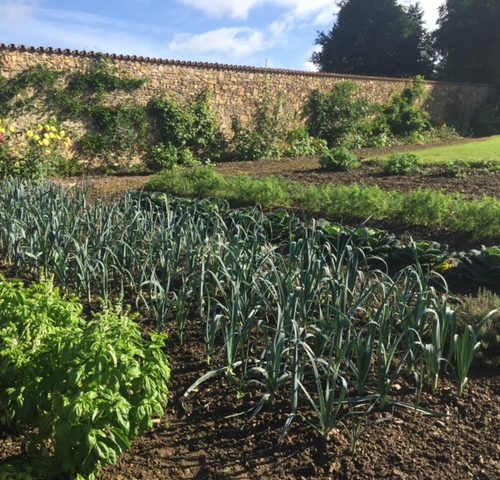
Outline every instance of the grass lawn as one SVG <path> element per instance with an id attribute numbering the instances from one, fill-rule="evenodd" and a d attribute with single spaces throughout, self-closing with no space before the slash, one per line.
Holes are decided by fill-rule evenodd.
<path id="1" fill-rule="evenodd" d="M 500 162 L 500 136 L 494 136 L 484 139 L 474 140 L 464 143 L 427 148 L 415 150 L 408 150 L 412 153 L 417 154 L 423 163 L 445 163 L 456 160 L 464 160 L 469 162 L 488 161 L 496 161 Z M 384 159 L 386 156 L 377 158 Z"/>

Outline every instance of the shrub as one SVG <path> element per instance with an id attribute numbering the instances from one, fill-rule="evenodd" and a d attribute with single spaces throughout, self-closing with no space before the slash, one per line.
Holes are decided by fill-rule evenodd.
<path id="1" fill-rule="evenodd" d="M 270 136 L 266 136 L 259 132 L 251 129 L 240 126 L 235 126 L 234 129 L 232 156 L 235 160 L 247 160 L 251 161 L 275 158 L 281 157 L 283 153 L 283 148 L 280 142 Z"/>
<path id="2" fill-rule="evenodd" d="M 320 160 L 320 164 L 322 168 L 334 171 L 349 171 L 360 167 L 360 163 L 356 155 L 345 148 L 341 147 L 334 150 L 330 150 L 327 154 L 323 155 Z"/>
<path id="3" fill-rule="evenodd" d="M 13 125 L 8 126 L 5 122 L 0 119 L 0 178 L 13 175 L 18 175 L 36 182 L 40 182 L 49 175 L 65 173 L 70 167 L 70 163 L 68 159 L 69 153 L 72 143 L 67 134 L 55 121 L 51 121 L 37 125 L 33 130 L 16 130 Z"/>
<path id="4" fill-rule="evenodd" d="M 402 175 L 414 173 L 418 172 L 420 169 L 420 161 L 418 156 L 414 154 L 408 153 L 398 153 L 390 156 L 386 161 L 384 165 L 384 171 L 389 174 L 394 175 Z"/>
<path id="5" fill-rule="evenodd" d="M 359 127 L 354 134 L 352 134 L 347 138 L 346 143 L 351 148 L 374 148 L 391 146 L 395 141 L 395 139 L 391 133 L 380 111 L 380 107 L 377 106 L 373 107 L 375 111 L 373 117 L 368 117 L 360 123 Z"/>
<path id="6" fill-rule="evenodd" d="M 431 128 L 429 120 L 429 114 L 423 109 L 421 105 L 426 95 L 426 90 L 423 78 L 417 77 L 413 84 L 404 90 L 401 95 L 396 95 L 389 104 L 384 109 L 383 116 L 388 127 L 392 134 L 399 136 L 409 136 L 412 134 L 421 133 Z"/>
<path id="7" fill-rule="evenodd" d="M 150 148 L 145 160 L 146 164 L 151 170 L 156 171 L 164 169 L 170 169 L 177 165 L 188 166 L 197 165 L 201 163 L 198 159 L 196 159 L 189 149 L 177 147 L 171 144 L 160 144 L 155 145 Z"/>
<path id="8" fill-rule="evenodd" d="M 139 325 L 128 315 L 109 309 L 87 321 L 82 318 L 82 306 L 76 299 L 64 297 L 48 282 L 29 287 L 0 279 L 0 424 L 11 429 L 30 431 L 37 474 L 44 478 L 73 478 L 80 475 L 93 479 L 103 466 L 115 463 L 123 452 L 129 448 L 131 440 L 152 426 L 153 416 L 162 415 L 167 401 L 170 370 L 163 351 L 165 336 L 152 334 L 150 341 L 143 339 Z"/>
<path id="9" fill-rule="evenodd" d="M 260 104 L 256 113 L 250 126 L 243 126 L 238 118 L 234 117 L 232 126 L 234 134 L 233 137 L 232 155 L 235 160 L 258 160 L 276 158 L 280 158 L 284 154 L 287 134 L 286 125 L 288 121 L 287 115 L 284 112 L 284 97 L 281 92 L 276 99 L 272 98 L 269 92 L 265 91 L 264 99 Z"/>
<path id="10" fill-rule="evenodd" d="M 369 109 L 368 103 L 364 100 L 355 98 L 355 94 L 357 90 L 357 86 L 351 82 L 341 82 L 336 84 L 330 93 L 323 94 L 317 91 L 313 92 L 305 109 L 305 112 L 308 118 L 308 127 L 311 135 L 324 139 L 330 148 L 339 146 L 344 144 L 347 137 L 356 133 L 360 123 L 367 113 Z"/>
<path id="11" fill-rule="evenodd" d="M 193 127 L 194 133 L 192 137 L 191 144 L 186 146 L 193 152 L 195 157 L 201 158 L 205 162 L 216 161 L 221 159 L 227 148 L 225 139 L 220 129 L 220 126 L 214 113 L 209 104 L 209 94 L 205 92 L 197 96 L 197 98 L 189 105 L 193 120 Z"/>
<path id="12" fill-rule="evenodd" d="M 88 157 L 93 157 L 105 155 L 106 160 L 122 155 L 126 155 L 130 158 L 143 152 L 148 140 L 148 126 L 146 113 L 143 107 L 132 105 L 109 106 L 102 104 L 93 105 L 88 104 L 86 114 L 91 120 L 93 130 L 83 135 L 77 143 L 77 147 L 82 154 Z"/>
<path id="13" fill-rule="evenodd" d="M 220 159 L 225 149 L 225 143 L 218 124 L 210 108 L 207 94 L 202 94 L 195 101 L 183 103 L 171 98 L 154 99 L 150 101 L 147 108 L 151 121 L 153 132 L 153 137 L 158 144 L 171 145 L 179 149 L 189 149 L 195 157 L 205 160 L 216 160 Z"/>
<path id="14" fill-rule="evenodd" d="M 286 143 L 285 156 L 290 157 L 324 155 L 329 151 L 325 140 L 311 136 L 306 129 L 302 127 L 303 128 L 297 128 L 288 132 Z"/>

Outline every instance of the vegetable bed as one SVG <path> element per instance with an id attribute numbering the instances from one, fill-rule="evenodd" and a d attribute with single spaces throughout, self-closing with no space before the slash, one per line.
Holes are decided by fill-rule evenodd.
<path id="1" fill-rule="evenodd" d="M 231 209 L 224 201 L 189 201 L 158 195 L 128 195 L 118 202 L 90 204 L 83 191 L 69 193 L 57 187 L 6 181 L 0 192 L 0 251 L 14 273 L 30 277 L 51 273 L 62 288 L 79 293 L 91 309 L 97 301 L 126 303 L 141 312 L 144 328 L 170 332 L 173 379 L 171 406 L 164 425 L 142 439 L 138 445 L 151 446 L 141 462 L 132 455 L 107 475 L 155 478 L 177 478 L 252 478 L 253 474 L 276 479 L 275 465 L 251 473 L 251 458 L 280 458 L 293 469 L 291 478 L 353 473 L 360 452 L 367 452 L 380 427 L 420 433 L 419 428 L 451 425 L 466 436 L 472 432 L 463 426 L 480 414 L 489 422 L 496 406 L 482 405 L 486 398 L 494 399 L 496 381 L 469 381 L 470 369 L 484 327 L 491 325 L 495 311 L 474 323 L 461 322 L 443 276 L 430 271 L 437 265 L 447 271 L 448 253 L 436 244 L 402 243 L 386 232 L 363 228 L 352 230 L 331 223 L 304 223 L 286 211 L 267 214 L 258 208 Z M 482 469 L 488 474 L 495 468 L 491 447 L 482 444 L 473 450 L 482 457 Z M 462 262 L 470 268 L 491 268 L 479 253 L 465 256 Z M 231 440 L 241 440 L 239 460 L 231 461 L 232 446 L 222 447 Z M 203 445 L 218 445 L 211 454 L 195 449 L 199 438 Z M 185 437 L 165 440 L 179 428 Z M 457 473 L 471 462 L 456 462 Z M 377 464 L 383 469 L 386 462 L 382 454 Z M 383 475 L 405 475 L 400 469 Z M 296 458 L 307 462 L 299 469 Z M 496 256 L 496 249 L 485 253 Z"/>

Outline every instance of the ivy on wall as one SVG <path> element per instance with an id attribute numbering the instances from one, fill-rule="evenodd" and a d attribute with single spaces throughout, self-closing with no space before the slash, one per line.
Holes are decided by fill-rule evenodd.
<path id="1" fill-rule="evenodd" d="M 84 122 L 88 131 L 74 143 L 78 155 L 87 158 L 100 158 L 108 167 L 125 158 L 147 158 L 159 151 L 167 151 L 178 157 L 176 150 L 189 151 L 194 160 L 199 157 L 219 159 L 225 149 L 225 143 L 217 122 L 209 107 L 207 95 L 203 95 L 191 102 L 184 103 L 168 98 L 154 98 L 145 107 L 128 101 L 124 103 L 110 102 L 110 94 L 132 94 L 144 85 L 147 80 L 123 76 L 109 61 L 102 57 L 91 59 L 84 71 L 68 72 L 56 72 L 40 66 L 25 71 L 10 79 L 0 78 L 0 116 L 14 115 L 25 112 L 28 107 L 33 107 L 33 99 L 43 99 L 43 111 L 52 113 L 58 121 L 74 120 Z M 26 94 L 31 89 L 31 95 Z"/>
<path id="2" fill-rule="evenodd" d="M 148 121 L 145 108 L 131 104 L 109 105 L 106 101 L 108 94 L 121 92 L 132 93 L 144 84 L 145 80 L 120 76 L 118 71 L 103 58 L 98 57 L 91 61 L 85 71 L 75 72 L 68 75 L 66 85 L 54 93 L 52 104 L 60 120 L 72 119 L 77 120 L 82 120 L 89 125 L 89 131 L 78 142 L 77 147 L 80 153 L 87 157 L 94 156 L 104 156 L 108 160 L 116 157 L 140 155 L 144 151 L 148 136 Z"/>
<path id="3" fill-rule="evenodd" d="M 142 159 L 149 168 L 156 169 L 178 164 L 187 164 L 224 158 L 247 160 L 302 155 L 326 155 L 329 147 L 347 147 L 384 146 L 429 138 L 435 140 L 440 132 L 432 128 L 422 106 L 425 90 L 422 80 L 418 80 L 401 94 L 397 95 L 386 105 L 375 105 L 358 98 L 355 85 L 349 82 L 340 82 L 328 93 L 314 92 L 305 108 L 307 128 L 300 128 L 290 131 L 283 106 L 284 96 L 271 97 L 268 91 L 258 108 L 251 126 L 243 126 L 235 119 L 233 126 L 234 135 L 230 144 L 226 142 L 211 108 L 208 95 L 204 94 L 188 102 L 166 97 L 152 98 L 145 106 L 133 102 L 134 95 L 148 80 L 126 76 L 106 58 L 99 56 L 90 60 L 82 71 L 53 71 L 41 65 L 20 73 L 11 79 L 0 78 L 0 117 L 17 115 L 36 108 L 46 116 L 51 114 L 58 122 L 71 121 L 83 122 L 86 132 L 73 143 L 76 156 L 85 159 L 98 159 L 104 167 L 124 166 L 124 160 Z"/>
<path id="4" fill-rule="evenodd" d="M 0 117 L 6 116 L 14 110 L 21 110 L 26 108 L 30 105 L 33 98 L 53 90 L 55 84 L 61 73 L 50 70 L 42 66 L 38 66 L 22 72 L 11 79 L 6 79 L 0 76 Z M 25 92 L 29 88 L 34 91 L 34 95 L 21 97 L 20 94 Z"/>

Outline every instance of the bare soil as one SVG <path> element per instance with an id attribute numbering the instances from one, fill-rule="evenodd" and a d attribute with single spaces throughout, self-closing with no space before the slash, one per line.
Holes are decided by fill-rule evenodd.
<path id="1" fill-rule="evenodd" d="M 422 404 L 447 416 L 440 418 L 423 416 L 406 409 L 391 409 L 370 415 L 363 426 L 360 440 L 354 455 L 347 430 L 340 426 L 326 443 L 304 420 L 298 418 L 281 444 L 279 440 L 288 412 L 286 395 L 252 419 L 251 414 L 257 392 L 247 391 L 244 400 L 237 400 L 237 390 L 223 378 L 201 389 L 188 405 L 182 406 L 181 397 L 190 384 L 207 369 L 201 355 L 202 346 L 191 339 L 184 348 L 172 342 L 169 351 L 172 361 L 172 397 L 166 415 L 159 426 L 136 442 L 131 452 L 126 454 L 117 466 L 106 470 L 102 480 L 151 480 L 198 479 L 225 480 L 360 479 L 450 480 L 471 479 L 494 480 L 500 477 L 500 377 L 475 374 L 463 399 L 457 398 L 456 384 L 444 380 L 436 394 L 423 394 Z M 395 397 L 411 402 L 408 385 L 402 385 Z"/>
<path id="2" fill-rule="evenodd" d="M 364 422 L 356 452 L 348 433 L 352 425 L 348 419 L 336 428 L 327 442 L 305 422 L 315 420 L 305 407 L 305 418 L 295 420 L 287 436 L 279 440 L 288 414 L 286 393 L 252 419 L 251 412 L 259 398 L 257 391 L 247 390 L 242 400 L 235 386 L 222 377 L 203 386 L 193 397 L 183 403 L 182 397 L 187 388 L 208 369 L 203 358 L 203 347 L 198 335 L 199 325 L 192 323 L 193 336 L 181 347 L 173 334 L 168 350 L 172 368 L 172 394 L 165 417 L 158 421 L 157 426 L 135 442 L 131 451 L 125 454 L 116 466 L 105 469 L 101 480 L 230 480 L 355 479 L 454 480 L 463 479 L 498 480 L 500 470 L 500 375 L 475 372 L 463 397 L 457 397 L 456 382 L 444 379 L 435 394 L 423 393 L 420 404 L 446 416 L 440 418 L 420 415 L 409 409 L 392 408 L 371 413 Z M 24 457 L 20 439 L 0 432 L 0 464 Z M 400 390 L 394 392 L 394 399 L 413 402 L 412 387 L 402 381 Z"/>

